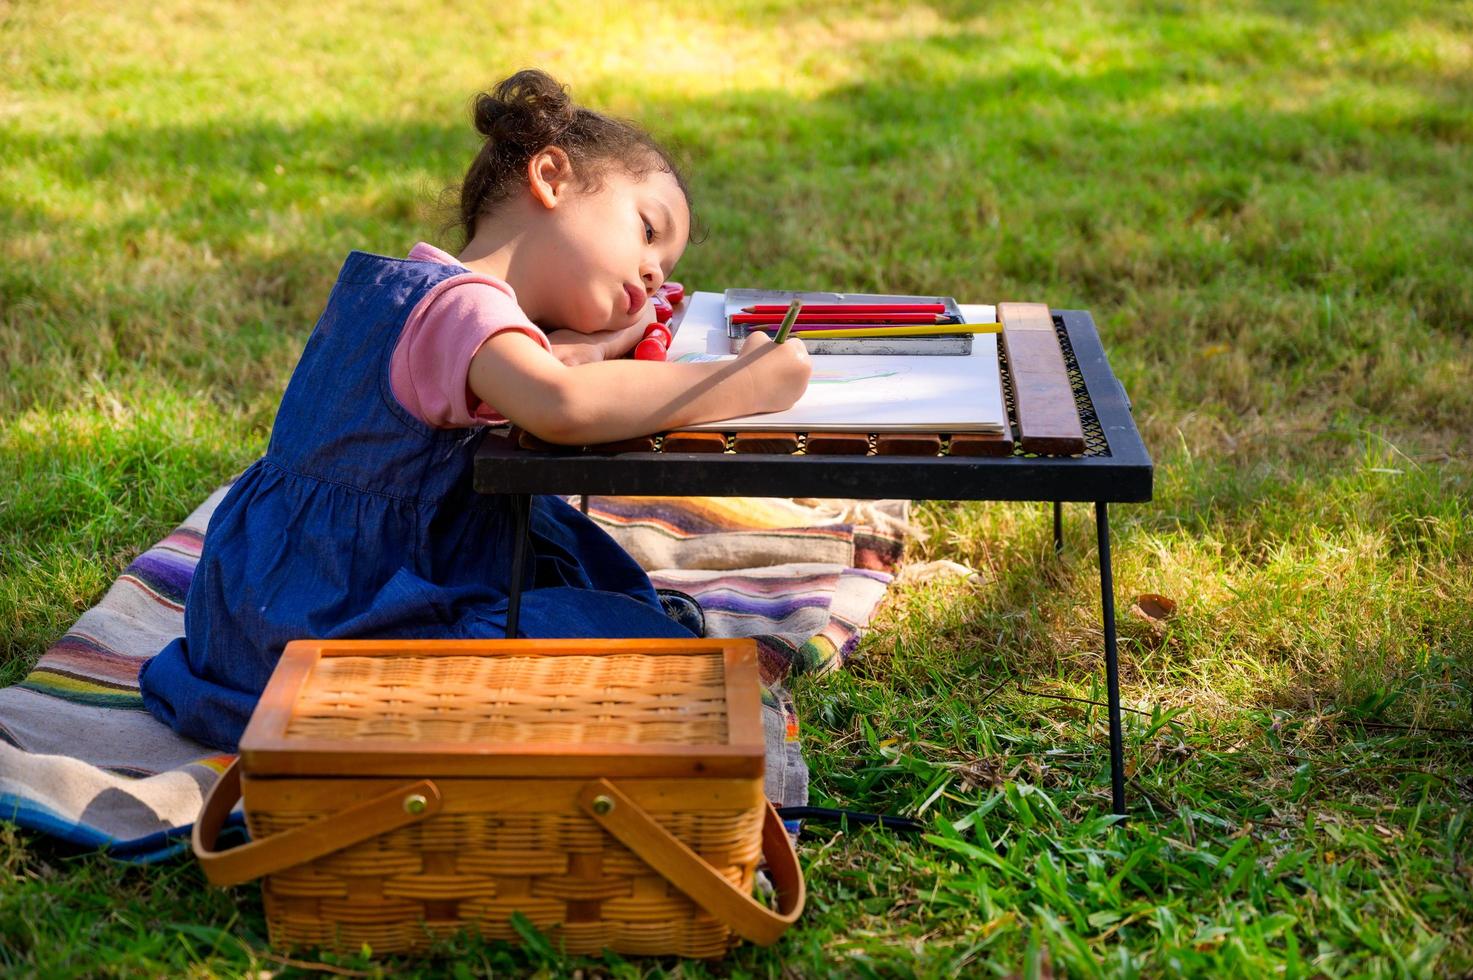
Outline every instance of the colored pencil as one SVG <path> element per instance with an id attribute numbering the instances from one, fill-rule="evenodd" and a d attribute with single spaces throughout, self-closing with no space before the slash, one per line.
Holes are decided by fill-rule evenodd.
<path id="1" fill-rule="evenodd" d="M 811 314 L 804 312 L 798 316 L 798 323 L 859 322 L 927 324 L 958 322 L 954 316 L 923 313 L 915 314 L 872 315 L 839 313 Z M 734 324 L 777 323 L 782 317 L 769 314 L 733 314 L 729 320 Z"/>
<path id="2" fill-rule="evenodd" d="M 810 303 L 804 305 L 804 310 L 811 313 L 944 313 L 947 307 L 941 303 L 911 304 L 902 303 L 892 304 L 828 304 Z M 762 313 L 773 314 L 782 314 L 788 309 L 786 305 L 758 304 L 742 308 L 742 312 L 752 314 Z"/>
<path id="3" fill-rule="evenodd" d="M 811 333 L 821 333 L 825 330 L 870 330 L 877 336 L 902 330 L 908 330 L 922 327 L 935 333 L 970 333 L 966 329 L 969 325 L 959 321 L 943 323 L 871 323 L 865 320 L 858 320 L 851 323 L 803 323 L 803 318 L 799 317 L 797 323 L 792 324 L 792 332 L 802 336 Z M 770 323 L 743 323 L 738 325 L 746 334 L 760 329 L 770 334 L 782 324 Z"/>
<path id="4" fill-rule="evenodd" d="M 794 299 L 790 304 L 776 336 L 774 339 L 775 343 L 780 344 L 786 340 L 803 304 L 802 299 Z"/>
<path id="5" fill-rule="evenodd" d="M 798 336 L 804 340 L 856 338 L 875 338 L 921 336 L 942 336 L 963 334 L 995 333 L 1001 331 L 1001 323 L 982 323 L 978 324 L 933 325 L 907 325 L 883 329 L 876 329 L 872 327 L 838 328 L 822 328 L 803 331 Z M 765 330 L 771 327 L 757 326 L 748 329 Z M 786 340 L 786 331 L 780 331 L 779 337 Z"/>
<path id="6" fill-rule="evenodd" d="M 947 328 L 964 326 L 960 324 L 878 324 L 863 322 L 843 322 L 812 324 L 805 324 L 800 321 L 791 328 L 791 335 L 802 336 L 818 332 L 842 329 L 871 331 L 878 335 L 889 332 L 917 327 L 939 330 L 945 332 Z M 739 329 L 747 333 L 755 331 L 774 332 L 781 326 L 777 323 L 739 324 Z"/>

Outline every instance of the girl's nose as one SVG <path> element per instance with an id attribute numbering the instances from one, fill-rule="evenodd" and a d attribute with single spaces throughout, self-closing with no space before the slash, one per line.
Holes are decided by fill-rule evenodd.
<path id="1" fill-rule="evenodd" d="M 641 276 L 647 295 L 653 295 L 663 283 L 664 279 L 663 273 L 658 265 L 646 265 L 642 272 Z"/>

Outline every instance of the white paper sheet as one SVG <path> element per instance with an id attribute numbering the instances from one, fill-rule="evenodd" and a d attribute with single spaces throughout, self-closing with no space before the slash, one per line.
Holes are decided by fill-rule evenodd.
<path id="1" fill-rule="evenodd" d="M 924 355 L 826 355 L 813 357 L 813 373 L 806 393 L 789 410 L 684 427 L 688 429 L 730 431 L 736 428 L 753 431 L 956 432 L 994 433 L 1005 431 L 1006 413 L 999 379 L 996 334 L 976 334 L 970 354 L 962 356 Z M 711 292 L 694 292 L 668 352 L 669 360 L 729 360 L 735 357 L 727 352 L 722 294 Z M 961 309 L 967 323 L 995 323 L 995 306 L 962 304 Z"/>

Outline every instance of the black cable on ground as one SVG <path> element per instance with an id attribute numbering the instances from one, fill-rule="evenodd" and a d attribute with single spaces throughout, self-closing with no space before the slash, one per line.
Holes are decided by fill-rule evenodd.
<path id="1" fill-rule="evenodd" d="M 804 820 L 825 823 L 847 823 L 863 825 L 878 825 L 888 830 L 910 833 L 919 833 L 925 831 L 925 825 L 918 820 L 898 816 L 824 807 L 803 806 L 777 807 L 778 816 L 786 820 Z"/>

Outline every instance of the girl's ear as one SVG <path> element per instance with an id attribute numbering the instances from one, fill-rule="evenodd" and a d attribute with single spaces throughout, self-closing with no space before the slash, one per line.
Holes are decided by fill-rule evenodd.
<path id="1" fill-rule="evenodd" d="M 573 170 L 570 158 L 561 147 L 549 146 L 532 155 L 528 162 L 528 175 L 529 189 L 534 199 L 549 209 L 556 207 L 573 186 Z"/>

